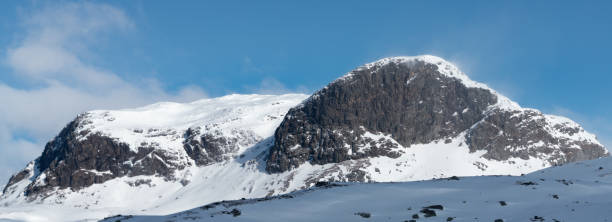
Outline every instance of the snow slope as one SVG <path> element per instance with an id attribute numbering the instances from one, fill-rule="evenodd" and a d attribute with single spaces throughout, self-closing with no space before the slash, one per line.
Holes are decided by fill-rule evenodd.
<path id="1" fill-rule="evenodd" d="M 264 171 L 265 163 L 260 154 L 272 144 L 270 138 L 244 151 L 244 157 L 203 167 L 190 167 L 181 172 L 185 180 L 191 181 L 185 185 L 175 181 L 166 181 L 160 177 L 143 176 L 118 178 L 77 191 L 58 190 L 56 195 L 36 203 L 25 202 L 18 198 L 13 200 L 7 199 L 2 201 L 10 204 L 0 210 L 0 218 L 30 221 L 60 221 L 95 220 L 118 214 L 164 215 L 196 207 L 200 205 L 222 200 L 263 197 L 274 194 L 281 194 L 311 187 L 317 181 L 346 181 L 351 169 L 356 168 L 365 170 L 371 181 L 385 182 L 396 181 L 411 181 L 454 176 L 494 175 L 505 174 L 519 175 L 522 173 L 534 171 L 549 166 L 544 161 L 535 159 L 526 160 L 516 159 L 505 161 L 492 161 L 481 157 L 482 153 L 470 153 L 466 145 L 461 145 L 463 138 L 459 138 L 448 144 L 442 142 L 415 146 L 408 149 L 399 147 L 406 152 L 398 158 L 378 157 L 365 160 L 346 161 L 338 164 L 314 165 L 306 164 L 293 171 L 277 174 L 269 174 Z M 146 180 L 148 182 L 138 186 L 130 185 Z"/>
<path id="2" fill-rule="evenodd" d="M 325 186 L 271 198 L 231 201 L 213 204 L 166 216 L 157 216 L 115 217 L 104 220 L 108 222 L 117 220 L 134 222 L 145 221 L 296 221 L 408 221 L 413 219 L 417 221 L 493 221 L 497 220 L 512 221 L 612 221 L 612 200 L 609 196 L 612 192 L 612 158 L 603 158 L 595 160 L 581 162 L 546 169 L 522 176 L 497 176 L 452 178 L 417 182 L 393 183 L 345 184 L 341 186 Z M 432 207 L 435 216 L 425 217 L 422 209 L 434 205 L 441 205 L 442 209 Z M 412 217 L 418 214 L 418 220 Z"/>
<path id="3" fill-rule="evenodd" d="M 142 143 L 157 143 L 165 149 L 183 150 L 182 134 L 166 132 L 183 132 L 192 127 L 199 127 L 219 129 L 221 133 L 229 135 L 234 134 L 238 130 L 250 130 L 255 137 L 264 138 L 271 136 L 287 110 L 307 96 L 302 94 L 290 94 L 277 96 L 267 95 L 242 95 L 234 94 L 212 99 L 205 99 L 186 104 L 167 102 L 158 103 L 135 109 L 115 110 L 95 110 L 87 113 L 89 124 L 79 130 L 87 130 L 91 133 L 99 133 L 120 140 L 125 143 L 129 144 L 131 148 L 136 148 Z"/>

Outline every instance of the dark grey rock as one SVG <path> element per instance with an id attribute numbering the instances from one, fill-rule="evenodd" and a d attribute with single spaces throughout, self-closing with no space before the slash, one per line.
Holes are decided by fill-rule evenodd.
<path id="1" fill-rule="evenodd" d="M 241 145 L 246 146 L 250 144 L 254 144 L 263 139 L 257 137 L 255 134 L 249 131 L 234 130 L 231 135 L 224 135 L 218 130 L 213 129 L 209 127 L 205 127 L 204 133 L 199 127 L 197 128 L 190 128 L 185 132 L 184 137 L 183 146 L 187 154 L 195 161 L 198 166 L 204 166 L 230 159 L 228 155 L 237 151 Z"/>
<path id="2" fill-rule="evenodd" d="M 444 209 L 442 205 L 430 205 L 432 206 L 422 207 L 425 209 L 431 209 L 442 210 Z"/>
<path id="3" fill-rule="evenodd" d="M 290 110 L 275 133 L 275 143 L 271 150 L 266 168 L 270 172 L 282 172 L 296 167 L 307 161 L 313 164 L 337 163 L 346 160 L 380 156 L 398 157 L 400 155 L 390 141 L 368 141 L 362 137 L 366 131 L 383 133 L 390 136 L 404 146 L 408 146 L 412 144 L 427 143 L 443 138 L 455 137 L 483 118 L 485 109 L 496 101 L 496 97 L 487 90 L 476 88 L 468 88 L 457 79 L 444 76 L 437 71 L 437 66 L 427 63 L 419 62 L 412 65 L 393 63 L 384 66 L 354 71 L 354 75 L 350 78 L 332 83 L 312 96 L 301 105 Z M 368 144 L 381 144 L 364 151 L 359 151 Z"/>
<path id="4" fill-rule="evenodd" d="M 370 218 L 371 216 L 371 214 L 366 212 L 358 212 L 354 214 L 357 215 L 363 218 Z"/>
<path id="5" fill-rule="evenodd" d="M 161 150 L 145 146 L 139 147 L 135 153 L 127 144 L 118 142 L 114 139 L 99 134 L 82 131 L 77 135 L 79 125 L 86 123 L 82 121 L 86 114 L 82 114 L 67 125 L 54 140 L 48 142 L 42 154 L 36 161 L 36 169 L 45 176 L 41 183 L 36 183 L 36 178 L 29 184 L 25 191 L 25 196 L 32 197 L 39 195 L 44 195 L 55 188 L 77 190 L 94 184 L 98 184 L 114 178 L 125 176 L 154 175 L 163 177 L 169 180 L 174 179 L 174 171 L 186 167 L 174 163 L 176 158 Z M 8 187 L 16 182 L 24 179 L 25 171 L 12 178 Z M 87 136 L 82 139 L 77 138 L 80 136 Z"/>
<path id="6" fill-rule="evenodd" d="M 224 214 L 228 214 L 233 216 L 234 217 L 240 216 L 241 215 L 241 211 L 235 208 L 230 211 L 223 211 L 220 213 Z"/>
<path id="7" fill-rule="evenodd" d="M 551 156 L 545 160 L 554 165 L 560 165 L 565 163 L 593 159 L 607 155 L 605 149 L 601 145 L 592 143 L 587 141 L 579 141 L 562 138 L 556 138 L 549 131 L 551 127 L 558 131 L 572 135 L 581 131 L 582 128 L 563 125 L 559 124 L 550 126 L 542 113 L 533 110 L 515 111 L 497 109 L 492 111 L 480 122 L 471 128 L 466 138 L 471 151 L 484 150 L 488 151 L 484 157 L 496 160 L 506 160 L 510 158 L 515 157 L 526 159 L 530 157 L 542 155 Z"/>
<path id="8" fill-rule="evenodd" d="M 195 160 L 197 165 L 207 165 L 224 160 L 225 151 L 221 148 L 235 141 L 229 141 L 223 137 L 215 137 L 214 135 L 210 134 L 199 135 L 195 134 L 194 130 L 190 128 L 186 131 L 185 135 L 184 148 L 187 153 L 191 158 Z M 199 140 L 194 139 L 199 136 Z"/>
<path id="9" fill-rule="evenodd" d="M 437 215 L 435 211 L 430 209 L 424 208 L 426 209 L 422 209 L 420 212 L 424 214 L 424 217 L 433 217 Z"/>
<path id="10" fill-rule="evenodd" d="M 298 106 L 291 109 L 275 132 L 275 142 L 269 153 L 266 168 L 267 172 L 275 173 L 287 171 L 297 167 L 306 162 L 313 164 L 337 163 L 348 160 L 353 160 L 379 156 L 398 157 L 402 152 L 395 143 L 389 140 L 374 141 L 364 136 L 366 132 L 387 134 L 405 148 L 415 144 L 424 144 L 436 141 L 448 143 L 461 133 L 466 132 L 466 142 L 472 152 L 486 150 L 485 158 L 495 160 L 507 160 L 514 157 L 525 159 L 532 157 L 541 158 L 553 165 L 607 156 L 605 148 L 593 142 L 566 139 L 550 134 L 552 129 L 564 134 L 572 135 L 584 131 L 578 126 L 548 123 L 540 112 L 527 109 L 521 110 L 506 110 L 490 106 L 498 102 L 497 94 L 487 89 L 466 87 L 460 80 L 440 73 L 436 65 L 418 61 L 410 63 L 393 62 L 355 70 L 350 77 L 339 79 L 322 89 Z M 483 170 L 488 166 L 481 163 L 473 163 Z"/>

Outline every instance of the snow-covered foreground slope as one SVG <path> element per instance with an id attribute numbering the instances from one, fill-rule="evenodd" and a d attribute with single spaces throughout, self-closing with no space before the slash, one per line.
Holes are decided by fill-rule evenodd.
<path id="1" fill-rule="evenodd" d="M 120 220 L 133 222 L 146 221 L 343 221 L 525 221 L 612 221 L 612 198 L 612 158 L 601 159 L 574 163 L 559 167 L 553 167 L 522 176 L 496 176 L 451 178 L 426 181 L 397 183 L 343 184 L 339 186 L 329 185 L 270 198 L 221 202 L 166 216 L 151 216 L 119 217 L 107 218 L 107 222 Z M 431 211 L 423 209 L 429 206 Z"/>

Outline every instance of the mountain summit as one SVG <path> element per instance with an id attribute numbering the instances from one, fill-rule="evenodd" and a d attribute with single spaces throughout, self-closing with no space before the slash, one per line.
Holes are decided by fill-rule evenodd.
<path id="1" fill-rule="evenodd" d="M 454 65 L 438 57 L 426 56 L 386 58 L 357 68 L 310 96 L 299 94 L 277 95 L 233 95 L 187 103 L 160 103 L 136 109 L 91 111 L 80 115 L 47 144 L 41 156 L 11 178 L 0 198 L 0 218 L 21 219 L 37 216 L 29 212 L 40 213 L 53 220 L 78 220 L 104 217 L 116 214 L 167 214 L 222 200 L 271 196 L 311 187 L 321 181 L 366 182 L 409 181 L 446 177 L 508 174 L 517 175 L 564 163 L 607 156 L 608 152 L 597 140 L 595 136 L 567 118 L 543 114 L 537 110 L 523 108 L 483 84 L 472 81 Z"/>
<path id="2" fill-rule="evenodd" d="M 605 155 L 606 151 L 593 135 L 586 132 L 576 123 L 566 118 L 543 114 L 536 110 L 523 108 L 483 84 L 472 81 L 454 65 L 438 57 L 427 56 L 386 58 L 366 65 L 347 74 L 316 93 L 300 105 L 291 109 L 275 133 L 275 142 L 266 167 L 271 172 L 281 172 L 295 168 L 307 161 L 312 164 L 338 163 L 347 160 L 379 156 L 397 157 L 412 145 L 427 144 L 437 141 L 448 143 L 458 138 L 473 152 L 485 151 L 484 158 L 491 160 L 506 161 L 512 158 L 529 159 L 541 159 L 551 165 L 557 165 L 569 162 L 596 158 Z M 381 134 L 386 136 L 375 140 L 368 135 Z"/>

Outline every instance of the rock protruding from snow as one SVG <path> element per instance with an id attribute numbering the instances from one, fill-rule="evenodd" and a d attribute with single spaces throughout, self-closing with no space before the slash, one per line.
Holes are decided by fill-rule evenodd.
<path id="1" fill-rule="evenodd" d="M 128 144 L 98 133 L 89 133 L 89 131 L 78 131 L 80 127 L 87 122 L 87 114 L 80 116 L 65 127 L 57 137 L 47 144 L 43 153 L 36 161 L 36 169 L 39 173 L 27 187 L 24 194 L 32 199 L 40 195 L 46 196 L 48 192 L 58 188 L 63 189 L 69 188 L 76 190 L 98 183 L 102 183 L 111 179 L 124 176 L 157 175 L 170 179 L 174 178 L 175 170 L 184 168 L 179 157 L 170 152 L 144 143 L 138 147 L 136 152 L 131 149 Z M 86 138 L 79 138 L 87 133 Z"/>
<path id="2" fill-rule="evenodd" d="M 509 110 L 495 109 L 490 111 L 484 119 L 476 124 L 468 131 L 467 138 L 471 151 L 487 149 L 486 158 L 498 160 L 505 160 L 512 157 L 516 157 L 524 159 L 537 158 L 545 160 L 552 165 L 560 165 L 565 163 L 593 159 L 609 155 L 608 151 L 597 141 L 594 135 L 587 132 L 575 122 L 563 117 L 543 114 L 537 110 L 527 109 Z"/>
<path id="3" fill-rule="evenodd" d="M 511 157 L 544 159 L 553 165 L 579 160 L 592 159 L 607 155 L 607 151 L 593 137 L 572 121 L 549 121 L 553 118 L 532 110 L 523 108 L 484 85 L 471 80 L 452 64 L 434 56 L 386 58 L 359 68 L 333 82 L 313 95 L 298 106 L 291 109 L 275 133 L 275 144 L 271 150 L 267 164 L 267 171 L 274 173 L 288 171 L 306 162 L 313 164 L 338 163 L 347 160 L 381 156 L 395 157 L 395 153 L 388 149 L 365 148 L 361 141 L 366 133 L 389 135 L 403 146 L 408 147 L 417 144 L 426 144 L 436 141 L 449 141 L 463 133 L 467 134 L 466 142 L 472 151 L 483 150 L 489 152 L 484 156 L 496 160 L 507 160 Z"/>
<path id="4" fill-rule="evenodd" d="M 35 173 L 32 178 L 25 175 L 33 174 L 33 170 L 27 168 L 13 176 L 6 187 L 8 189 L 21 181 L 30 180 L 22 193 L 30 199 L 35 199 L 40 195 L 45 196 L 56 189 L 67 189 L 77 190 L 96 184 L 100 184 L 112 179 L 126 176 L 133 177 L 145 175 L 161 177 L 169 181 L 179 181 L 178 172 L 193 165 L 204 166 L 228 160 L 270 136 L 289 108 L 302 101 L 307 96 L 300 94 L 288 94 L 279 96 L 265 95 L 231 95 L 214 99 L 205 99 L 186 104 L 172 103 L 160 103 L 140 108 L 111 111 L 107 110 L 92 111 L 80 115 L 63 129 L 60 134 L 46 145 L 43 153 L 34 163 Z"/>

